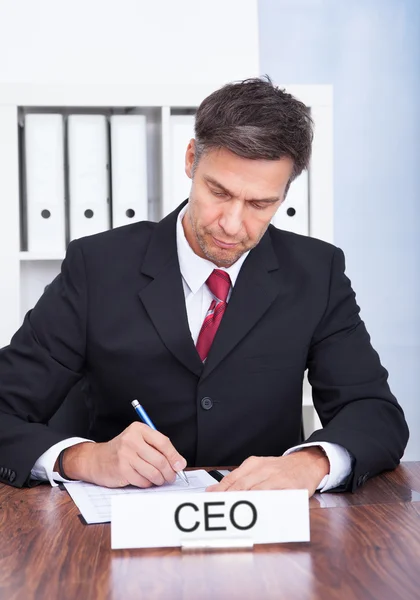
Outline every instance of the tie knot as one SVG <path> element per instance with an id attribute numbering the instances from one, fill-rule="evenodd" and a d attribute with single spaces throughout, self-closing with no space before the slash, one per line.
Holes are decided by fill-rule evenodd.
<path id="1" fill-rule="evenodd" d="M 207 280 L 206 283 L 213 295 L 221 301 L 226 303 L 231 284 L 230 277 L 226 272 L 221 270 L 215 269 L 211 274 Z"/>

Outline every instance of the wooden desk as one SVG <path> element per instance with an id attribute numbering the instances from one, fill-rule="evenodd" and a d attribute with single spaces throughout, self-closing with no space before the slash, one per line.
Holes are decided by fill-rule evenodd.
<path id="1" fill-rule="evenodd" d="M 332 494 L 316 495 L 311 501 L 311 543 L 259 546 L 252 551 L 235 551 L 182 553 L 179 549 L 110 551 L 110 524 L 85 526 L 79 521 L 77 509 L 66 492 L 45 486 L 22 490 L 0 485 L 0 596 L 2 600 L 129 599 L 260 600 L 354 599 L 411 600 L 420 599 L 420 463 L 405 463 L 395 471 L 371 480 L 356 494 Z"/>

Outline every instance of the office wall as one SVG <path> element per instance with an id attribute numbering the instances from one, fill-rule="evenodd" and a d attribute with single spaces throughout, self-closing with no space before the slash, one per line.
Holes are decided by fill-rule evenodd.
<path id="1" fill-rule="evenodd" d="M 347 272 L 352 280 L 373 343 L 390 373 L 390 385 L 404 408 L 411 430 L 411 437 L 405 456 L 406 460 L 420 460 L 420 396 L 419 392 L 420 350 L 420 2 L 415 0 L 259 0 L 260 54 L 261 71 L 268 73 L 278 82 L 334 84 L 334 242 L 344 250 L 347 258 Z"/>
<path id="2" fill-rule="evenodd" d="M 66 3 L 49 0 L 0 0 L 0 82 L 19 83 L 143 83 L 181 85 L 185 83 L 223 83 L 233 78 L 243 78 L 256 73 L 258 64 L 257 0 L 213 0 L 207 3 L 189 0 L 76 0 Z"/>

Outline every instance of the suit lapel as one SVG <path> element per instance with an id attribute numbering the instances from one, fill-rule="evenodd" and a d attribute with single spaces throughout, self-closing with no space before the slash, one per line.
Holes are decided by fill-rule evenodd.
<path id="1" fill-rule="evenodd" d="M 161 339 L 170 352 L 186 367 L 198 376 L 202 373 L 203 365 L 197 352 L 190 333 L 185 303 L 185 299 L 177 254 L 176 241 L 176 222 L 178 214 L 186 203 L 185 201 L 178 209 L 169 215 L 158 224 L 153 234 L 142 265 L 141 273 L 153 279 L 139 293 L 140 298 Z"/>
<path id="2" fill-rule="evenodd" d="M 247 334 L 268 310 L 282 290 L 279 281 L 270 273 L 279 269 L 278 260 L 273 249 L 269 232 L 268 230 L 257 246 L 250 252 L 241 269 L 225 313 L 214 340 L 204 367 L 202 378 L 207 377 Z"/>
<path id="3" fill-rule="evenodd" d="M 139 293 L 139 297 L 163 342 L 170 352 L 186 367 L 198 376 L 203 378 L 207 377 L 247 334 L 262 317 L 280 294 L 287 292 L 278 277 L 274 277 L 272 272 L 279 269 L 278 259 L 273 249 L 269 229 L 265 234 L 258 245 L 252 250 L 242 266 L 225 313 L 204 366 L 193 343 L 189 328 L 183 288 L 176 247 L 176 222 L 179 212 L 186 205 L 185 201 L 180 207 L 157 224 L 148 247 L 141 269 L 142 274 L 152 279 Z"/>

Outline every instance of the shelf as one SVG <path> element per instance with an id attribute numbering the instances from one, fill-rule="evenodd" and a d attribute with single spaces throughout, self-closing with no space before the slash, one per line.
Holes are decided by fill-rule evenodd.
<path id="1" fill-rule="evenodd" d="M 19 252 L 19 260 L 21 261 L 62 261 L 66 255 L 62 252 L 55 252 L 51 253 L 45 252 L 34 252 L 23 251 Z"/>

